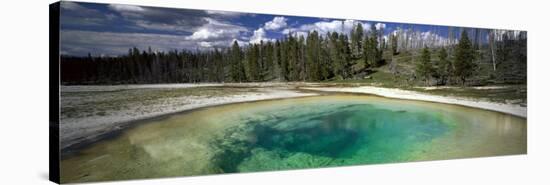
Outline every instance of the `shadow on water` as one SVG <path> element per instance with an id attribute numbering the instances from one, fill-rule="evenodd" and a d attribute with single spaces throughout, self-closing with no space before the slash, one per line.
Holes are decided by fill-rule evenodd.
<path id="1" fill-rule="evenodd" d="M 343 150 L 342 149 L 352 145 L 356 142 L 359 136 L 358 131 L 348 128 L 345 123 L 346 120 L 341 118 L 351 117 L 354 113 L 350 111 L 338 112 L 330 115 L 311 118 L 305 121 L 320 123 L 314 127 L 299 128 L 289 131 L 283 131 L 259 124 L 255 126 L 254 133 L 258 138 L 258 140 L 255 144 L 256 147 L 261 147 L 270 150 L 284 150 L 290 152 L 302 152 L 314 155 L 317 155 L 329 157 L 338 157 Z"/>

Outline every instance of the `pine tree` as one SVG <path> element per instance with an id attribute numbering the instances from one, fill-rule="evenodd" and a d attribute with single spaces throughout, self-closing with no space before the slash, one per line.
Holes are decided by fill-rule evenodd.
<path id="1" fill-rule="evenodd" d="M 463 85 L 465 85 L 466 80 L 473 75 L 473 71 L 475 66 L 474 61 L 474 51 L 466 30 L 463 30 L 461 34 L 460 40 L 455 50 L 455 55 L 453 65 L 454 75 L 460 79 Z"/>
<path id="2" fill-rule="evenodd" d="M 317 31 L 313 31 L 307 36 L 306 47 L 306 54 L 307 70 L 308 76 L 307 80 L 314 81 L 320 80 L 319 63 L 320 63 L 319 58 L 320 60 L 320 47 L 319 36 Z"/>
<path id="3" fill-rule="evenodd" d="M 332 32 L 332 34 L 330 34 L 330 46 L 329 51 L 330 49 L 330 54 L 332 70 L 334 74 L 337 79 L 343 79 L 343 68 L 344 68 L 341 55 L 341 49 L 342 47 L 339 41 L 339 34 L 336 32 Z"/>
<path id="4" fill-rule="evenodd" d="M 259 79 L 259 73 L 260 69 L 259 64 L 259 45 L 257 44 L 252 44 L 246 51 L 246 60 L 248 65 L 246 66 L 248 67 L 247 74 L 248 81 L 258 81 Z"/>
<path id="5" fill-rule="evenodd" d="M 294 81 L 298 80 L 299 70 L 298 72 L 299 60 L 299 55 L 298 57 L 299 52 L 299 48 L 297 39 L 291 35 L 290 34 L 288 41 L 288 46 L 287 50 L 288 58 L 288 68 L 287 66 L 288 72 L 288 80 L 290 81 Z"/>
<path id="6" fill-rule="evenodd" d="M 237 41 L 234 41 L 231 50 L 231 56 L 230 54 L 231 60 L 231 75 L 234 82 L 241 82 L 245 81 L 246 78 L 242 61 L 242 54 L 241 49 L 238 44 Z"/>
<path id="7" fill-rule="evenodd" d="M 320 61 L 319 68 L 321 79 L 321 80 L 325 80 L 329 79 L 332 75 L 332 62 L 330 57 L 329 44 L 329 37 L 327 33 L 327 37 L 323 38 L 324 37 L 320 37 L 320 44 L 321 42 L 320 51 Z"/>
<path id="8" fill-rule="evenodd" d="M 439 80 L 438 84 L 445 85 L 447 82 L 448 78 L 451 73 L 452 67 L 451 63 L 448 59 L 448 57 L 447 50 L 443 47 L 439 49 L 438 54 L 438 59 L 436 63 L 435 64 L 435 72 L 432 76 L 438 79 Z"/>
<path id="9" fill-rule="evenodd" d="M 396 35 L 392 34 L 391 33 L 390 39 L 391 37 L 391 43 L 392 55 L 397 55 L 398 53 L 398 39 Z"/>
<path id="10" fill-rule="evenodd" d="M 363 52 L 362 59 L 363 57 L 364 68 L 368 68 L 371 67 L 371 47 L 372 45 L 370 41 L 372 40 L 367 36 L 365 36 L 363 40 Z"/>
<path id="11" fill-rule="evenodd" d="M 370 40 L 371 46 L 371 62 L 373 65 L 377 67 L 380 66 L 381 56 L 382 58 L 381 49 L 379 49 L 379 47 L 380 43 L 379 42 L 379 34 L 375 26 L 373 25 L 372 24 L 371 31 L 371 38 L 370 36 L 371 42 Z"/>
<path id="12" fill-rule="evenodd" d="M 374 25 L 372 25 L 371 28 L 370 32 L 370 36 L 369 36 L 365 38 L 364 49 L 364 55 L 365 67 L 369 67 L 372 66 L 377 67 L 381 65 L 382 57 L 382 50 L 377 47 L 379 47 L 378 36 L 379 34 Z"/>
<path id="13" fill-rule="evenodd" d="M 297 64 L 296 68 L 295 79 L 296 81 L 300 80 L 301 81 L 305 81 L 306 79 L 307 74 L 306 57 L 305 58 L 306 54 L 305 39 L 306 38 L 302 35 L 301 34 L 298 38 L 297 49 Z"/>
<path id="14" fill-rule="evenodd" d="M 350 34 L 351 38 L 351 44 L 350 49 L 351 47 L 352 56 L 356 57 L 360 57 L 362 56 L 362 52 L 363 46 L 362 47 L 363 41 L 363 35 L 364 31 L 363 27 L 361 23 L 357 23 L 359 24 L 355 25 Z"/>
<path id="15" fill-rule="evenodd" d="M 431 61 L 431 54 L 429 48 L 425 47 L 421 52 L 420 58 L 419 59 L 416 65 L 416 72 L 417 76 L 422 77 L 426 84 L 428 84 L 431 75 L 432 75 L 434 70 Z"/>
<path id="16" fill-rule="evenodd" d="M 280 52 L 280 56 L 281 76 L 284 81 L 290 81 L 291 79 L 290 80 L 289 69 L 289 46 L 289 41 L 288 37 L 287 39 L 280 43 L 280 47 L 279 48 Z"/>
<path id="17" fill-rule="evenodd" d="M 281 42 L 278 40 L 276 40 L 274 48 L 275 56 L 274 60 L 276 61 L 274 63 L 276 64 L 277 68 L 275 68 L 275 72 L 274 72 L 278 78 L 278 79 L 283 81 L 285 80 L 285 76 L 284 75 L 286 72 L 286 66 L 287 65 L 283 66 L 283 55 L 282 53 L 283 51 Z"/>
<path id="18" fill-rule="evenodd" d="M 343 34 L 340 34 L 339 38 L 340 48 L 340 60 L 341 64 L 343 67 L 343 71 L 342 76 L 344 79 L 347 78 L 351 77 L 352 73 L 352 68 L 353 64 L 351 58 L 351 51 L 349 47 L 349 43 L 347 35 Z"/>
<path id="19" fill-rule="evenodd" d="M 274 55 L 275 55 L 273 46 L 272 42 L 268 42 L 265 47 L 265 66 L 266 64 L 264 71 L 265 69 L 266 76 L 273 77 L 274 72 L 276 63 L 274 61 Z"/>

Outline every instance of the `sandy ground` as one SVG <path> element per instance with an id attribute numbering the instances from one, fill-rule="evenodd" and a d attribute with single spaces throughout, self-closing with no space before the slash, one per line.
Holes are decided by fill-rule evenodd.
<path id="1" fill-rule="evenodd" d="M 313 93 L 307 93 L 299 92 L 287 86 L 279 86 L 275 88 L 250 88 L 252 86 L 256 87 L 260 84 L 247 84 L 252 91 L 219 96 L 201 95 L 182 96 L 157 99 L 152 103 L 143 104 L 138 102 L 121 105 L 123 108 L 114 109 L 109 107 L 102 111 L 96 110 L 101 107 L 93 107 L 97 102 L 114 99 L 119 97 L 129 95 L 117 92 L 122 90 L 127 93 L 149 90 L 200 87 L 210 87 L 221 86 L 224 84 L 169 84 L 167 85 L 131 85 L 109 86 L 65 86 L 61 87 L 61 93 L 86 93 L 95 95 L 93 97 L 89 97 L 82 95 L 65 97 L 61 95 L 61 108 L 82 105 L 92 105 L 92 109 L 84 111 L 80 111 L 74 116 L 68 116 L 61 113 L 60 128 L 60 145 L 62 149 L 81 142 L 86 141 L 93 140 L 100 136 L 115 130 L 123 128 L 128 122 L 150 118 L 162 115 L 184 111 L 198 108 L 224 104 L 261 100 L 309 96 L 318 95 Z M 231 84 L 231 86 L 237 86 L 240 84 Z M 100 93 L 105 93 L 105 95 L 96 95 Z"/>
<path id="2" fill-rule="evenodd" d="M 305 85 L 312 85 L 315 83 L 293 82 L 262 82 L 260 83 L 196 83 L 192 84 L 188 83 L 174 84 L 146 84 L 114 85 L 96 85 L 74 86 L 61 86 L 60 89 L 61 92 L 94 92 L 117 91 L 123 90 L 146 89 L 162 89 L 183 88 L 206 87 L 219 87 L 223 86 L 246 87 L 283 87 Z"/>
<path id="3" fill-rule="evenodd" d="M 434 86 L 426 87 L 418 86 L 414 88 L 418 88 L 426 90 L 446 89 L 456 89 L 461 87 L 453 86 Z M 502 89 L 509 88 L 506 86 L 482 86 L 478 87 L 472 87 L 470 88 L 482 90 L 495 89 Z"/>
<path id="4" fill-rule="evenodd" d="M 134 85 L 97 85 L 75 86 L 61 86 L 60 89 L 61 92 L 95 92 L 116 91 L 123 90 L 142 89 L 146 89 L 169 88 L 181 88 L 204 87 L 209 87 L 222 86 L 225 84 L 217 83 L 201 83 L 197 84 L 156 84 Z"/>
<path id="5" fill-rule="evenodd" d="M 511 104 L 507 104 L 483 101 L 473 99 L 454 97 L 433 95 L 411 91 L 397 89 L 377 87 L 363 86 L 361 87 L 327 87 L 305 88 L 301 88 L 303 89 L 314 90 L 318 91 L 331 92 L 339 92 L 360 93 L 371 94 L 391 98 L 426 101 L 459 105 L 477 108 L 490 110 L 514 115 L 526 118 L 527 116 L 527 107 L 523 107 L 519 105 Z"/>

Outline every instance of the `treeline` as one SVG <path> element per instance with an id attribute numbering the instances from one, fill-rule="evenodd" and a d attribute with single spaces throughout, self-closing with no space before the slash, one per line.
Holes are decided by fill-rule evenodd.
<path id="1" fill-rule="evenodd" d="M 389 60 L 386 56 L 398 55 L 403 48 L 399 46 L 399 34 L 390 34 L 386 42 L 383 32 L 372 26 L 368 29 L 364 29 L 361 24 L 356 24 L 349 34 L 334 32 L 322 34 L 316 31 L 311 31 L 306 35 L 288 34 L 284 38 L 273 41 L 263 42 L 241 46 L 236 40 L 231 47 L 211 50 L 155 52 L 150 49 L 141 51 L 137 48 L 131 48 L 126 55 L 115 57 L 97 57 L 89 55 L 85 57 L 61 56 L 61 82 L 66 85 L 79 84 L 128 84 L 151 83 L 187 83 L 210 82 L 253 82 L 276 81 L 317 81 L 355 79 L 368 75 L 370 70 L 383 65 Z M 429 48 L 423 70 L 418 68 L 416 75 L 427 79 L 438 79 L 443 84 L 457 77 L 465 81 L 472 76 L 467 74 L 469 67 L 475 67 L 473 63 L 479 51 L 471 47 L 464 50 L 467 52 L 462 57 L 460 43 L 455 46 L 440 47 L 449 53 L 449 59 L 441 60 L 449 63 L 436 63 L 432 59 Z M 516 59 L 526 60 L 526 56 L 516 55 L 512 50 L 525 54 L 526 50 L 521 39 L 494 39 L 492 43 L 497 43 L 491 49 L 496 48 L 494 60 L 499 64 L 499 70 L 510 63 L 517 63 Z M 450 61 L 466 61 L 467 67 L 461 68 L 457 62 Z M 469 40 L 466 35 L 460 40 Z M 435 73 L 438 71 L 448 71 L 445 73 Z M 465 74 L 460 73 L 457 71 L 465 71 Z M 441 66 L 448 66 L 445 70 Z"/>
<path id="2" fill-rule="evenodd" d="M 155 52 L 150 49 L 141 52 L 138 48 L 131 48 L 126 55 L 115 57 L 94 57 L 90 55 L 86 57 L 61 56 L 61 78 L 63 84 L 115 84 L 138 83 L 185 83 L 208 82 L 256 82 L 277 80 L 282 81 L 319 81 L 331 79 L 345 79 L 353 77 L 355 71 L 351 67 L 359 62 L 363 62 L 365 67 L 379 66 L 382 61 L 382 55 L 385 45 L 378 42 L 379 34 L 373 26 L 369 35 L 363 36 L 365 31 L 359 23 L 351 34 L 351 40 L 348 35 L 335 32 L 328 33 L 323 36 L 316 31 L 310 32 L 307 36 L 290 34 L 285 37 L 274 42 L 262 42 L 241 47 L 236 40 L 230 48 L 207 51 L 185 51 Z"/>
<path id="3" fill-rule="evenodd" d="M 486 45 L 486 49 L 475 45 L 469 37 L 467 32 L 464 29 L 459 38 L 458 44 L 447 47 L 440 47 L 436 49 L 431 49 L 425 46 L 421 51 L 419 56 L 416 61 L 415 71 L 415 75 L 420 78 L 428 85 L 437 85 L 458 84 L 465 85 L 468 80 L 478 84 L 497 83 L 518 84 L 527 82 L 527 39 L 526 32 L 521 32 L 517 33 L 511 32 L 504 32 L 498 41 L 490 40 Z M 490 62 L 484 64 L 492 64 L 489 70 L 483 71 L 479 65 L 483 65 L 483 58 L 489 56 Z M 434 51 L 436 57 L 431 56 Z M 436 83 L 429 83 L 434 81 Z"/>

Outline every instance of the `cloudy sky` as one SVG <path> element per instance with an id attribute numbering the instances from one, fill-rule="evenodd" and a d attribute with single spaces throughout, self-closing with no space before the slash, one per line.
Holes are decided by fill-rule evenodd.
<path id="1" fill-rule="evenodd" d="M 368 21 L 364 21 L 273 15 L 201 10 L 160 8 L 129 5 L 81 3 L 63 1 L 61 5 L 61 54 L 83 56 L 88 54 L 113 56 L 126 54 L 129 48 L 134 47 L 141 49 L 151 48 L 155 51 L 163 51 L 187 49 L 192 50 L 200 50 L 227 47 L 236 40 L 242 45 L 278 39 L 289 33 L 306 35 L 308 31 L 316 30 L 322 34 L 333 31 L 349 33 L 355 23 L 362 23 L 364 28 L 369 28 L 372 24 L 379 29 L 384 28 L 384 34 L 390 33 L 399 27 L 408 28 L 408 24 Z M 417 31 L 428 33 L 441 33 L 442 38 L 449 28 L 443 26 L 421 25 L 414 25 Z"/>

